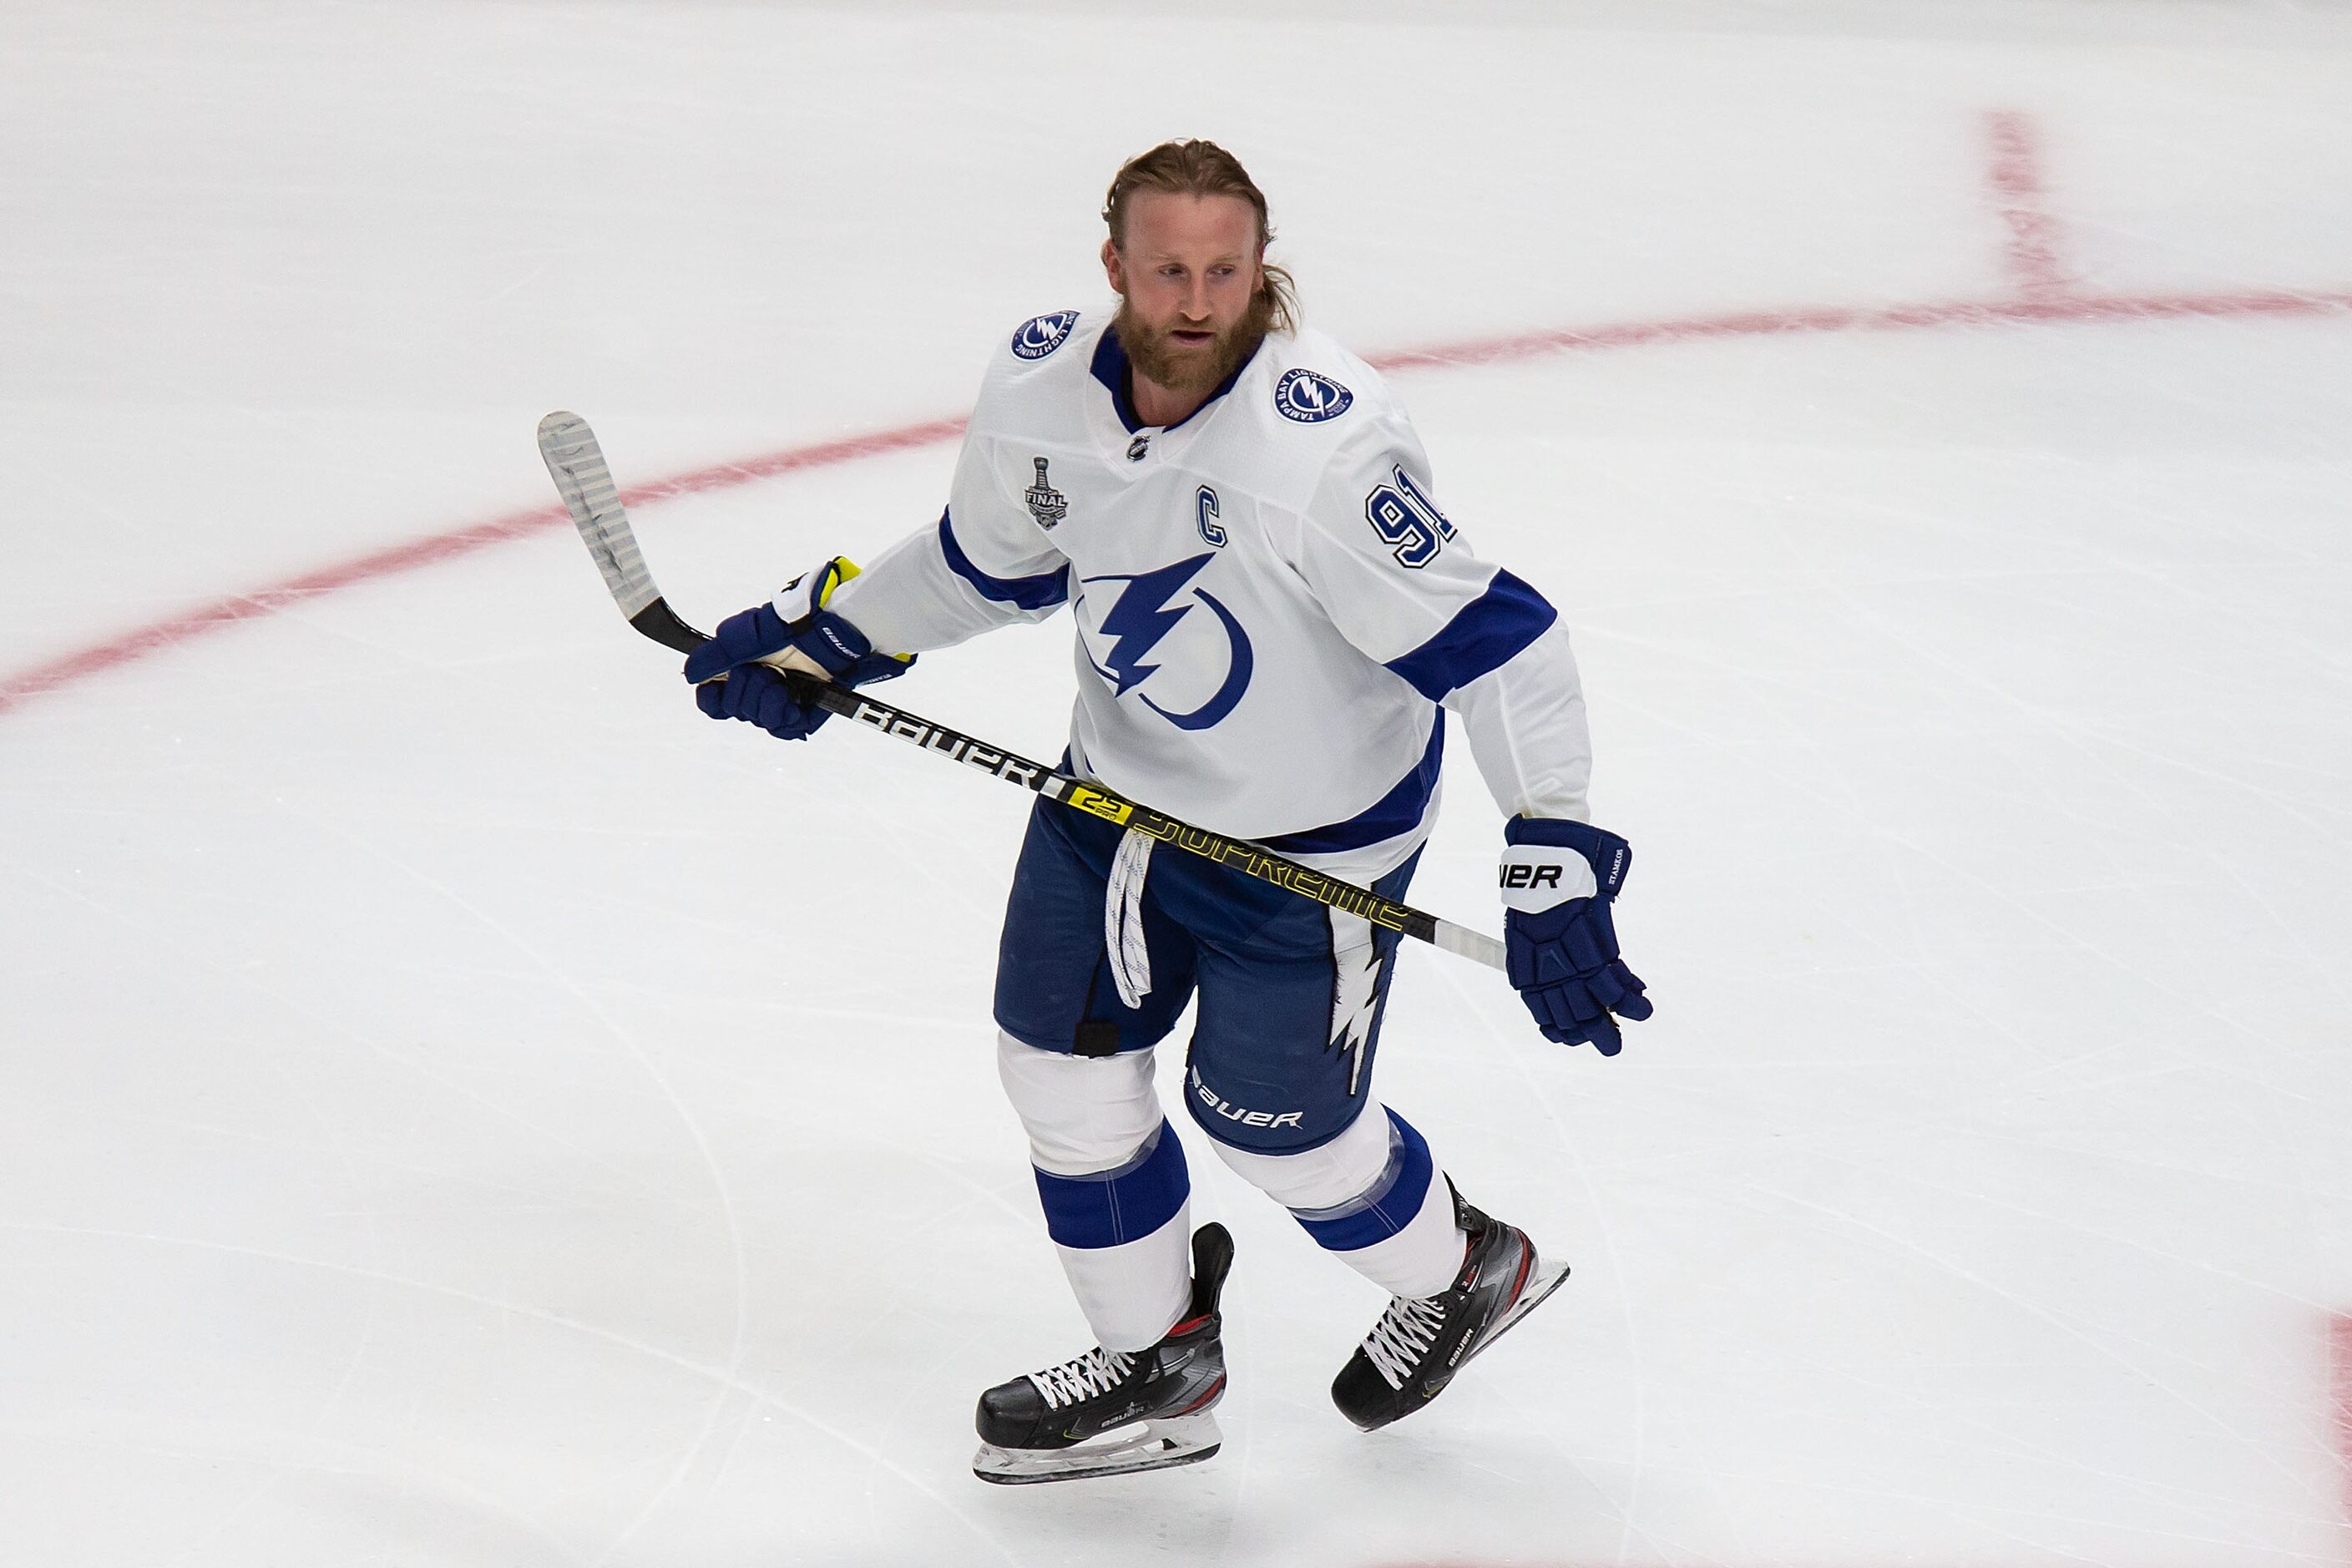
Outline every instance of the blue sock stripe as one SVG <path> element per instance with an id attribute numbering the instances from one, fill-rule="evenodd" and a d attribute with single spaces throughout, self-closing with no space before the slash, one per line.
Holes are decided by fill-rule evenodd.
<path id="1" fill-rule="evenodd" d="M 1417 1131 L 1390 1109 L 1391 1134 L 1389 1163 L 1381 1176 L 1364 1195 L 1335 1209 L 1291 1212 L 1315 1241 L 1328 1251 L 1350 1251 L 1375 1244 L 1399 1233 L 1422 1210 L 1433 1178 L 1433 1162 L 1426 1142 Z"/>
<path id="2" fill-rule="evenodd" d="M 1039 1169 L 1034 1172 L 1049 1233 L 1054 1241 L 1066 1247 L 1095 1249 L 1118 1246 L 1152 1234 L 1174 1217 L 1189 1196 L 1189 1175 L 1181 1146 L 1171 1127 L 1164 1120 L 1137 1158 L 1117 1170 L 1077 1177 L 1058 1175 Z"/>

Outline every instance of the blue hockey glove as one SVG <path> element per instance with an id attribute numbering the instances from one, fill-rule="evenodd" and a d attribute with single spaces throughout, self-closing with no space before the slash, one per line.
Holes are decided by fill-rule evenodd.
<path id="1" fill-rule="evenodd" d="M 1623 1042 L 1615 1018 L 1647 1019 L 1654 1011 L 1642 981 L 1621 962 L 1610 907 L 1630 868 L 1631 847 L 1623 838 L 1578 821 L 1517 816 L 1508 823 L 1499 880 L 1506 906 L 1507 971 L 1547 1038 L 1570 1045 L 1590 1041 L 1604 1057 L 1618 1055 Z"/>
<path id="2" fill-rule="evenodd" d="M 796 651 L 824 670 L 835 683 L 853 687 L 901 675 L 915 659 L 875 653 L 868 639 L 851 622 L 824 607 L 835 587 L 859 574 L 855 564 L 839 556 L 787 584 L 772 602 L 726 617 L 712 637 L 688 654 L 683 672 L 695 686 L 698 707 L 713 719 L 741 719 L 788 741 L 804 739 L 831 716 L 824 709 L 799 701 L 782 676 L 762 660 L 788 650 Z"/>

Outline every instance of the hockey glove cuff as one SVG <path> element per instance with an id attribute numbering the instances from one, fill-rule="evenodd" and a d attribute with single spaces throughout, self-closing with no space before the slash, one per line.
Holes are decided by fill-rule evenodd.
<path id="1" fill-rule="evenodd" d="M 1572 820 L 1514 817 L 1508 825 L 1499 879 L 1504 901 L 1507 973 L 1546 1037 L 1563 1044 L 1591 1043 L 1605 1057 L 1618 1054 L 1623 1042 L 1615 1018 L 1645 1019 L 1654 1012 L 1643 982 L 1622 963 L 1610 907 L 1630 868 L 1631 849 L 1624 838 Z"/>
<path id="2" fill-rule="evenodd" d="M 858 574 L 856 566 L 838 556 L 787 584 L 771 603 L 742 611 L 722 621 L 712 637 L 689 654 L 683 671 L 696 686 L 698 707 L 713 719 L 744 719 L 783 739 L 804 739 L 830 715 L 823 709 L 796 700 L 789 682 L 765 661 L 787 652 L 797 653 L 839 685 L 854 687 L 903 674 L 915 658 L 877 654 L 863 633 L 845 618 L 824 607 L 835 586 Z"/>

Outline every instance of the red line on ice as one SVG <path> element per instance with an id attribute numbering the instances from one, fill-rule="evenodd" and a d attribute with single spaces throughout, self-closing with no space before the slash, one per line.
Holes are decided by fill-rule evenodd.
<path id="1" fill-rule="evenodd" d="M 357 583 L 395 574 L 557 527 L 569 520 L 562 506 L 551 505 L 521 511 L 365 555 L 198 606 L 0 680 L 0 714 L 29 699 L 226 626 L 270 615 Z M 965 422 L 959 418 L 927 422 L 833 441 L 787 448 L 761 457 L 700 468 L 622 490 L 623 501 L 632 506 L 930 444 L 959 436 Z"/>
<path id="2" fill-rule="evenodd" d="M 2338 1314 L 2331 1319 L 2329 1328 L 2330 1377 L 2336 1458 L 2338 1466 L 2344 1525 L 2348 1535 L 2352 1535 L 2352 1314 Z"/>
<path id="3" fill-rule="evenodd" d="M 1822 333 L 2194 319 L 2326 317 L 2352 314 L 2352 290 L 2312 292 L 2272 291 L 2134 296 L 2060 295 L 2017 300 L 1755 310 L 1522 333 L 1379 354 L 1370 362 L 1384 371 L 1485 365 L 1554 353 L 1740 338 Z M 559 527 L 569 520 L 561 506 L 527 510 L 370 553 L 196 606 L 0 679 L 0 714 L 37 697 L 225 626 L 268 616 L 361 582 L 390 576 Z M 624 489 L 623 501 L 633 506 L 952 440 L 965 422 L 960 416 L 913 424 L 700 468 Z"/>
<path id="4" fill-rule="evenodd" d="M 2007 258 L 2011 277 L 2027 299 L 2045 299 L 2068 292 L 2074 281 L 2060 259 L 2059 226 L 2047 206 L 2041 131 L 2032 118 L 2021 110 L 2002 110 L 1985 117 L 1990 156 L 1987 178 L 2000 203 L 2000 215 L 2009 231 Z"/>

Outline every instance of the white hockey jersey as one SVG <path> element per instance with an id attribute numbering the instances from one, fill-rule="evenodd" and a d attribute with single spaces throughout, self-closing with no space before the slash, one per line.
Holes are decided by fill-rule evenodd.
<path id="1" fill-rule="evenodd" d="M 1397 863 L 1425 836 L 1433 807 L 1447 707 L 1461 715 L 1483 776 L 1506 814 L 1585 819 L 1589 749 L 1580 689 L 1566 634 L 1550 605 L 1521 580 L 1479 559 L 1433 500 L 1428 464 L 1405 414 L 1374 370 L 1320 333 L 1276 334 L 1192 417 L 1167 428 L 1142 426 L 1131 406 L 1126 358 L 1105 312 L 1064 311 L 1026 321 L 992 359 L 970 423 L 944 516 L 887 551 L 829 602 L 883 650 L 921 653 L 1070 605 L 1076 623 L 1077 695 L 1070 745 L 1075 771 L 1185 820 L 1291 855 Z"/>

